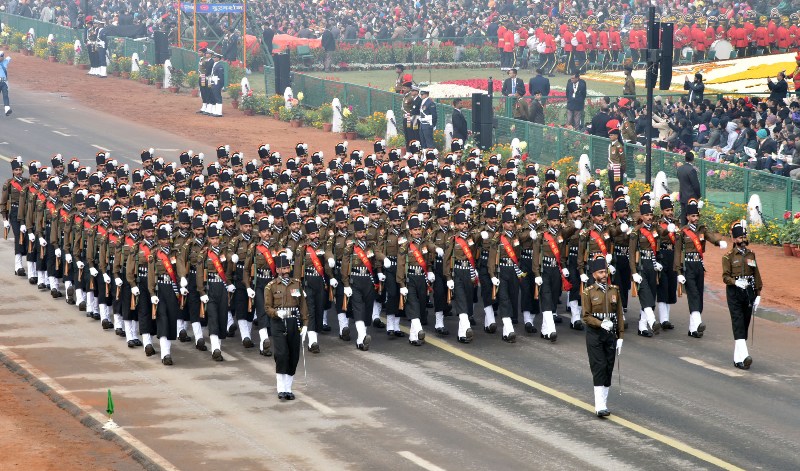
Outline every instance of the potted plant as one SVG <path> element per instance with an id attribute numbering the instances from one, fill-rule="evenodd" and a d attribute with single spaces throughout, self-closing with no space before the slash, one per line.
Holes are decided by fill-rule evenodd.
<path id="1" fill-rule="evenodd" d="M 199 92 L 198 83 L 199 77 L 197 71 L 191 71 L 187 73 L 186 72 L 184 81 L 185 85 L 183 86 L 188 86 L 191 90 L 191 96 L 195 97 L 199 96 Z"/>
<path id="2" fill-rule="evenodd" d="M 150 80 L 151 74 L 150 67 L 145 63 L 141 63 L 138 78 L 140 83 L 147 85 L 151 84 Z"/>
<path id="3" fill-rule="evenodd" d="M 281 96 L 276 94 L 269 97 L 267 101 L 267 106 L 269 111 L 275 119 L 280 119 L 279 111 L 284 105 L 284 98 Z"/>
<path id="4" fill-rule="evenodd" d="M 250 94 L 249 95 L 241 97 L 241 103 L 239 104 L 239 108 L 245 116 L 254 116 L 258 103 L 257 97 Z"/>
<path id="5" fill-rule="evenodd" d="M 120 72 L 120 76 L 123 78 L 130 78 L 131 70 L 131 59 L 127 57 L 123 56 L 118 56 L 117 58 L 118 68 Z"/>
<path id="6" fill-rule="evenodd" d="M 107 63 L 107 71 L 109 75 L 116 77 L 120 77 L 120 70 L 118 61 L 116 59 L 116 55 L 112 55 L 112 57 Z"/>
<path id="7" fill-rule="evenodd" d="M 333 111 L 332 107 L 330 103 L 325 103 L 317 110 L 319 114 L 319 120 L 322 122 L 321 127 L 324 132 L 330 132 L 332 128 L 332 121 Z"/>
<path id="8" fill-rule="evenodd" d="M 358 124 L 358 118 L 356 114 L 353 110 L 352 105 L 345 107 L 342 112 L 342 122 L 343 138 L 349 140 L 354 140 L 357 136 L 356 127 Z"/>
<path id="9" fill-rule="evenodd" d="M 239 101 L 242 97 L 241 85 L 237 83 L 231 83 L 227 88 L 227 92 L 230 99 L 232 100 L 231 103 L 234 109 L 238 109 Z"/>
<path id="10" fill-rule="evenodd" d="M 153 83 L 156 89 L 162 89 L 164 80 L 164 70 L 163 65 L 152 65 L 150 71 L 151 75 L 150 76 L 151 83 Z"/>
<path id="11" fill-rule="evenodd" d="M 278 112 L 280 121 L 285 121 L 287 122 L 291 120 L 293 115 L 291 110 L 283 106 L 281 106 Z"/>
<path id="12" fill-rule="evenodd" d="M 49 52 L 49 56 L 48 58 L 49 62 L 58 62 L 59 48 L 58 43 L 54 40 L 48 41 L 47 46 Z"/>
<path id="13" fill-rule="evenodd" d="M 178 68 L 170 67 L 170 83 L 169 90 L 173 93 L 178 93 L 181 87 L 185 87 L 185 74 L 182 69 Z"/>
<path id="14" fill-rule="evenodd" d="M 65 64 L 69 65 L 73 65 L 74 63 L 75 54 L 74 45 L 70 43 L 62 43 L 58 48 L 58 61 Z"/>
<path id="15" fill-rule="evenodd" d="M 304 95 L 302 91 L 298 93 L 298 94 L 296 99 L 291 99 L 292 108 L 291 108 L 292 116 L 290 120 L 290 125 L 293 127 L 302 127 L 304 118 L 304 111 L 301 105 Z"/>
<path id="16" fill-rule="evenodd" d="M 75 51 L 74 60 L 75 65 L 81 70 L 89 70 L 89 61 L 88 52 L 83 47 L 79 47 L 79 49 Z"/>

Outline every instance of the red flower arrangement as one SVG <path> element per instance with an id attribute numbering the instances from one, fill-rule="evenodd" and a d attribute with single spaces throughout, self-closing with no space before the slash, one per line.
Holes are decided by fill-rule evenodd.
<path id="1" fill-rule="evenodd" d="M 452 80 L 441 82 L 439 83 L 466 86 L 482 90 L 488 90 L 488 79 L 476 79 L 468 79 Z M 498 92 L 502 90 L 503 79 L 493 79 L 493 91 Z M 548 96 L 551 97 L 565 97 L 566 95 L 564 91 L 552 90 Z M 526 94 L 529 94 L 528 86 L 526 84 Z"/>

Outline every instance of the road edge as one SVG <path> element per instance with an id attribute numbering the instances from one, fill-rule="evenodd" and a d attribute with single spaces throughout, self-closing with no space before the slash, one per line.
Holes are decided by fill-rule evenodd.
<path id="1" fill-rule="evenodd" d="M 96 433 L 100 438 L 113 442 L 147 471 L 167 471 L 178 470 L 171 463 L 122 430 L 104 430 L 102 416 L 97 412 L 84 405 L 76 398 L 66 391 L 62 392 L 58 390 L 56 382 L 5 347 L 0 345 L 0 363 L 11 372 L 17 375 L 51 400 L 56 406 L 70 414 L 84 426 Z"/>

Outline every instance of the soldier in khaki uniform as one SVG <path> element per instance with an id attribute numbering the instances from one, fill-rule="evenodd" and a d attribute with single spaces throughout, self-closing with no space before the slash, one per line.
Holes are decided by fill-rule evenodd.
<path id="1" fill-rule="evenodd" d="M 128 271 L 133 252 L 138 251 L 140 216 L 140 211 L 131 209 L 126 214 L 126 229 L 123 243 L 115 256 L 115 261 L 112 269 L 115 283 L 119 292 L 119 300 L 126 340 L 129 348 L 133 348 L 143 345 L 139 338 L 138 317 L 135 304 L 132 307 L 132 288 L 137 285 L 128 278 Z M 69 302 L 69 288 L 68 290 L 68 304 Z M 69 257 L 68 253 L 65 258 Z"/>
<path id="2" fill-rule="evenodd" d="M 377 248 L 383 260 L 383 272 L 386 278 L 383 289 L 385 297 L 384 305 L 387 317 L 386 326 L 387 336 L 404 337 L 405 333 L 400 330 L 400 314 L 399 303 L 400 297 L 399 286 L 396 279 L 399 247 L 407 241 L 402 229 L 402 217 L 398 208 L 394 207 L 389 210 L 387 218 L 389 226 L 385 238 L 378 241 Z"/>
<path id="3" fill-rule="evenodd" d="M 338 316 L 339 332 L 339 338 L 345 341 L 350 341 L 350 333 L 348 316 L 348 312 L 352 312 L 352 306 L 345 306 L 344 284 L 342 282 L 344 276 L 342 270 L 342 262 L 344 258 L 345 248 L 353 235 L 348 231 L 347 214 L 345 208 L 338 208 L 335 213 L 335 234 L 327 239 L 326 250 L 327 265 L 326 272 L 329 279 L 329 284 L 335 291 L 334 309 Z"/>
<path id="4" fill-rule="evenodd" d="M 458 313 L 459 319 L 457 338 L 460 343 L 471 343 L 474 336 L 469 319 L 473 313 L 473 293 L 478 281 L 478 277 L 476 257 L 476 250 L 477 246 L 469 233 L 469 221 L 465 209 L 458 209 L 454 216 L 455 232 L 449 238 L 444 253 L 443 263 L 447 289 L 451 292 L 451 302 L 453 311 Z"/>
<path id="5" fill-rule="evenodd" d="M 4 231 L 6 238 L 9 231 L 13 233 L 15 245 L 15 274 L 19 276 L 26 276 L 25 270 L 22 264 L 22 257 L 25 252 L 25 247 L 24 242 L 20 243 L 24 233 L 20 233 L 20 205 L 24 187 L 28 185 L 28 180 L 23 177 L 23 162 L 21 156 L 11 160 L 12 176 L 3 186 L 0 198 L 0 211 L 4 220 Z"/>
<path id="6" fill-rule="evenodd" d="M 228 252 L 230 256 L 229 266 L 232 272 L 232 282 L 236 289 L 230 297 L 231 306 L 229 307 L 233 312 L 242 340 L 243 348 L 251 348 L 255 346 L 252 340 L 251 331 L 253 316 L 252 301 L 255 297 L 255 290 L 244 282 L 247 278 L 246 271 L 247 260 L 252 260 L 255 243 L 251 233 L 253 223 L 252 218 L 254 214 L 252 211 L 244 211 L 239 216 L 239 233 L 228 242 Z"/>
<path id="7" fill-rule="evenodd" d="M 520 264 L 520 256 L 521 246 L 516 231 L 516 222 L 517 212 L 515 207 L 508 205 L 503 208 L 501 215 L 501 228 L 491 240 L 489 256 L 489 269 L 492 284 L 497 287 L 498 312 L 503 323 L 502 340 L 513 344 L 516 340 L 516 336 L 511 319 L 518 311 L 519 285 L 522 279 L 528 275 L 522 270 Z"/>
<path id="8" fill-rule="evenodd" d="M 582 319 L 587 328 L 586 340 L 588 357 L 593 379 L 596 414 L 600 417 L 611 415 L 606 405 L 611 384 L 612 374 L 615 362 L 615 352 L 620 355 L 624 334 L 624 324 L 622 320 L 622 306 L 618 287 L 608 284 L 607 263 L 605 257 L 599 256 L 590 261 L 590 269 L 595 282 L 584 289 L 582 296 L 583 315 Z"/>
<path id="9" fill-rule="evenodd" d="M 386 233 L 386 229 L 382 220 L 377 198 L 373 198 L 367 204 L 367 211 L 369 222 L 367 226 L 367 240 L 377 246 L 384 240 Z M 378 328 L 383 328 L 387 325 L 380 319 L 380 313 L 383 305 L 383 301 L 385 297 L 382 291 L 373 304 L 371 318 L 372 326 Z"/>
<path id="10" fill-rule="evenodd" d="M 301 280 L 305 292 L 308 309 L 308 323 L 309 351 L 313 353 L 319 353 L 320 349 L 317 335 L 322 329 L 325 305 L 329 295 L 328 285 L 323 263 L 325 252 L 320 240 L 320 229 L 315 219 L 309 218 L 304 223 L 305 236 L 294 252 L 294 278 Z"/>
<path id="11" fill-rule="evenodd" d="M 398 247 L 396 280 L 399 287 L 399 292 L 405 301 L 405 312 L 411 323 L 409 341 L 410 345 L 421 346 L 424 342 L 425 336 L 420 319 L 427 307 L 429 288 L 435 278 L 433 271 L 433 262 L 436 254 L 434 245 L 421 237 L 423 232 L 421 218 L 417 215 L 412 215 L 407 222 L 409 239 Z"/>
<path id="12" fill-rule="evenodd" d="M 432 285 L 433 289 L 433 296 L 435 319 L 435 330 L 438 335 L 449 336 L 449 331 L 444 324 L 444 316 L 451 316 L 451 307 L 446 301 L 445 279 L 443 265 L 444 250 L 452 233 L 449 211 L 450 207 L 448 203 L 440 203 L 435 210 L 436 221 L 428 235 L 429 240 L 433 244 L 435 252 L 435 260 L 433 266 L 433 272 L 435 276 L 435 280 Z"/>
<path id="13" fill-rule="evenodd" d="M 205 305 L 205 314 L 208 319 L 208 328 L 212 352 L 212 359 L 216 361 L 224 361 L 221 350 L 221 340 L 225 339 L 228 333 L 226 328 L 229 302 L 229 297 L 236 289 L 231 281 L 233 273 L 232 264 L 226 263 L 229 258 L 226 248 L 220 243 L 224 230 L 221 221 L 207 225 L 207 245 L 195 262 L 197 269 L 196 284 L 201 303 Z"/>
<path id="14" fill-rule="evenodd" d="M 131 294 L 134 299 L 130 306 L 136 306 L 136 315 L 146 356 L 151 356 L 156 353 L 152 343 L 152 336 L 157 333 L 155 322 L 153 322 L 151 310 L 151 293 L 148 288 L 148 274 L 150 262 L 153 256 L 152 252 L 156 249 L 155 233 L 156 217 L 152 215 L 141 218 L 140 231 L 141 239 L 131 251 L 126 264 L 126 278 L 131 287 Z"/>
<path id="15" fill-rule="evenodd" d="M 625 172 L 625 151 L 623 143 L 621 141 L 620 129 L 613 129 L 608 132 L 610 141 L 608 152 L 608 171 L 609 189 L 615 189 L 619 184 L 623 184 Z"/>
<path id="16" fill-rule="evenodd" d="M 252 256 L 245 265 L 245 279 L 244 283 L 247 288 L 256 291 L 254 300 L 256 316 L 256 322 L 260 338 L 259 348 L 261 356 L 271 356 L 270 325 L 269 319 L 264 308 L 264 289 L 270 281 L 276 277 L 277 273 L 275 264 L 276 248 L 272 246 L 271 238 L 272 234 L 272 227 L 269 217 L 262 217 L 257 223 L 258 234 L 260 239 L 253 247 Z"/>
<path id="17" fill-rule="evenodd" d="M 171 353 L 171 342 L 177 339 L 177 322 L 180 310 L 179 287 L 176 268 L 178 251 L 171 247 L 172 227 L 166 223 L 160 223 L 156 231 L 157 246 L 153 248 L 148 264 L 148 289 L 151 296 L 152 312 L 151 317 L 157 328 L 157 335 L 159 339 L 162 364 L 169 366 L 173 364 Z"/>
<path id="18" fill-rule="evenodd" d="M 369 243 L 366 239 L 366 219 L 360 218 L 354 222 L 353 239 L 348 241 L 345 247 L 341 267 L 343 292 L 352 308 L 357 334 L 356 345 L 359 350 L 368 351 L 371 340 L 367 332 L 367 323 L 371 318 L 372 305 L 377 295 L 377 267 L 375 251 L 375 245 Z"/>
<path id="19" fill-rule="evenodd" d="M 666 236 L 659 225 L 654 223 L 654 216 L 649 201 L 640 202 L 639 213 L 642 222 L 630 233 L 629 252 L 629 265 L 631 270 L 633 282 L 637 284 L 639 300 L 641 309 L 638 331 L 638 335 L 646 337 L 652 337 L 660 332 L 661 325 L 656 319 L 654 311 L 656 301 L 658 278 L 662 275 L 663 267 L 661 255 L 659 251 L 661 238 Z"/>
<path id="20" fill-rule="evenodd" d="M 201 259 L 205 246 L 206 239 L 205 235 L 207 219 L 206 215 L 194 215 L 191 224 L 192 236 L 186 240 L 179 250 L 177 268 L 178 276 L 180 277 L 181 293 L 186 299 L 185 308 L 188 312 L 188 319 L 193 330 L 196 350 L 207 351 L 208 348 L 205 344 L 202 327 L 207 323 L 205 317 L 201 318 L 200 313 L 201 302 L 196 282 L 197 276 L 197 261 Z M 189 336 L 184 332 L 179 332 L 179 340 L 184 335 Z"/>
<path id="21" fill-rule="evenodd" d="M 726 297 L 731 319 L 734 338 L 734 366 L 740 369 L 749 369 L 752 363 L 752 357 L 748 354 L 747 344 L 748 332 L 752 316 L 760 303 L 760 294 L 763 287 L 755 253 L 748 249 L 746 223 L 743 219 L 731 225 L 731 235 L 733 239 L 733 246 L 729 252 L 722 257 L 722 271 L 723 281 L 726 285 Z"/>
<path id="22" fill-rule="evenodd" d="M 302 346 L 307 330 L 308 315 L 305 294 L 300 280 L 290 277 L 292 269 L 290 258 L 292 252 L 285 251 L 275 258 L 278 277 L 271 281 L 264 290 L 265 310 L 271 321 L 271 328 L 273 335 L 273 345 L 276 368 L 276 378 L 278 395 L 279 399 L 294 400 L 295 396 L 292 392 L 292 382 L 299 360 Z"/>

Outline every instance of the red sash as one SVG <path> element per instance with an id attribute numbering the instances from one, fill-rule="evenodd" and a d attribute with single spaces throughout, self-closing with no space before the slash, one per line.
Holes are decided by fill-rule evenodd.
<path id="1" fill-rule="evenodd" d="M 363 265 L 366 267 L 370 274 L 374 279 L 374 273 L 372 265 L 369 259 L 364 251 L 359 247 L 354 247 L 354 252 L 359 258 Z"/>
<path id="2" fill-rule="evenodd" d="M 463 238 L 456 236 L 454 241 L 461 247 L 462 251 L 466 256 L 472 268 L 475 269 L 476 267 L 474 256 L 467 243 Z"/>
<path id="3" fill-rule="evenodd" d="M 139 246 L 140 250 L 145 254 L 145 259 L 149 259 L 151 252 L 150 248 L 145 245 L 144 243 L 140 243 Z"/>
<path id="4" fill-rule="evenodd" d="M 125 239 L 125 245 L 129 247 L 129 248 L 133 248 L 136 244 L 136 241 L 132 238 L 130 236 L 126 236 Z"/>
<path id="5" fill-rule="evenodd" d="M 15 179 L 12 178 L 10 181 L 10 185 L 14 187 L 17 191 L 21 193 L 23 192 L 23 188 L 21 184 Z"/>
<path id="6" fill-rule="evenodd" d="M 519 265 L 518 259 L 514 250 L 510 242 L 505 235 L 501 235 L 500 241 L 504 248 L 506 253 L 511 260 L 517 265 Z"/>
<path id="7" fill-rule="evenodd" d="M 562 271 L 562 266 L 560 256 L 560 250 L 555 240 L 549 232 L 544 232 L 544 237 L 548 244 L 556 260 L 557 265 L 560 271 Z M 562 284 L 562 290 L 568 291 L 572 289 L 572 284 L 561 272 Z"/>
<path id="8" fill-rule="evenodd" d="M 119 240 L 119 238 L 115 235 L 113 233 L 109 233 L 108 236 L 109 241 L 114 245 L 112 246 L 116 246 Z"/>
<path id="9" fill-rule="evenodd" d="M 98 225 L 96 230 L 97 232 L 101 237 L 101 238 L 105 238 L 107 235 L 107 231 L 102 225 Z"/>
<path id="10" fill-rule="evenodd" d="M 60 210 L 60 214 L 61 216 L 62 222 L 66 224 L 68 222 L 69 212 L 67 211 L 62 207 Z"/>
<path id="11" fill-rule="evenodd" d="M 55 205 L 52 201 L 47 201 L 46 206 L 49 211 L 50 211 L 51 215 L 51 217 L 55 217 L 57 214 L 57 209 Z"/>
<path id="12" fill-rule="evenodd" d="M 91 229 L 92 225 L 92 223 L 87 220 L 85 220 L 84 219 L 83 224 L 85 230 Z"/>
<path id="13" fill-rule="evenodd" d="M 223 282 L 227 285 L 228 283 L 227 277 L 225 275 L 225 271 L 219 258 L 212 250 L 208 250 L 207 255 L 209 259 L 212 263 L 218 275 Z"/>
<path id="14" fill-rule="evenodd" d="M 600 234 L 593 230 L 590 233 L 590 237 L 595 241 L 604 257 L 608 254 L 608 249 L 603 239 Z"/>
<path id="15" fill-rule="evenodd" d="M 409 242 L 409 251 L 412 255 L 417 263 L 424 271 L 426 273 L 428 272 L 428 268 L 423 256 L 418 248 L 413 242 Z M 370 274 L 372 271 L 370 268 Z"/>
<path id="16" fill-rule="evenodd" d="M 696 233 L 688 228 L 689 227 L 685 227 L 681 230 L 692 240 L 696 250 L 700 255 L 702 261 L 704 257 L 702 245 Z"/>
<path id="17" fill-rule="evenodd" d="M 306 250 L 313 265 L 319 276 L 325 278 L 324 269 L 322 263 L 318 258 L 317 254 L 311 246 L 306 245 Z"/>
<path id="18" fill-rule="evenodd" d="M 177 285 L 177 279 L 176 274 L 173 268 L 172 263 L 168 256 L 161 250 L 157 250 L 157 256 L 162 263 L 168 275 L 172 281 L 172 283 Z"/>
<path id="19" fill-rule="evenodd" d="M 654 237 L 652 232 L 646 228 L 642 227 L 641 229 L 640 227 L 640 232 L 645 236 L 648 241 L 652 251 L 655 254 L 657 254 L 657 248 L 658 248 Z"/>
<path id="20" fill-rule="evenodd" d="M 80 215 L 76 214 L 75 214 L 73 223 L 80 224 L 83 218 Z"/>
<path id="21" fill-rule="evenodd" d="M 668 232 L 668 235 L 671 242 L 674 246 L 675 242 L 676 242 L 674 233 L 670 232 Z M 664 229 L 667 229 L 668 225 L 667 223 L 661 223 L 661 227 Z"/>
<path id="22" fill-rule="evenodd" d="M 268 248 L 263 245 L 259 243 L 256 248 L 262 255 L 265 259 L 271 271 L 273 277 L 277 276 L 276 275 L 276 267 L 274 259 L 271 254 Z"/>
<path id="23" fill-rule="evenodd" d="M 36 195 L 37 197 L 40 201 L 44 201 L 46 200 L 46 196 L 44 192 L 40 191 L 37 191 Z"/>

